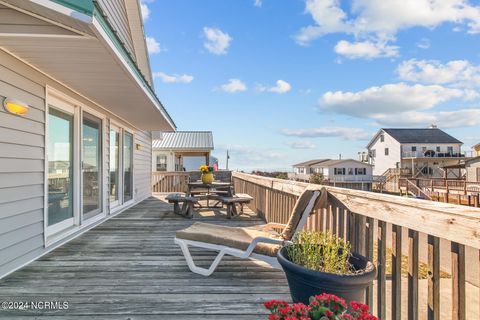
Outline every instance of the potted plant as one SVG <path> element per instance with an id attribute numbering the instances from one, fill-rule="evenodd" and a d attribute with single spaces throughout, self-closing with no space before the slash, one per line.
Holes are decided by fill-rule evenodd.
<path id="1" fill-rule="evenodd" d="M 213 183 L 214 178 L 213 171 L 214 173 L 214 168 L 210 166 L 205 165 L 201 165 L 199 169 L 202 174 L 201 179 L 204 184 L 209 184 Z"/>
<path id="2" fill-rule="evenodd" d="M 276 300 L 272 300 L 264 303 L 265 308 L 269 310 L 271 314 L 268 319 L 271 320 L 288 320 L 292 319 L 311 320 L 345 320 L 349 319 L 354 320 L 377 320 L 379 319 L 369 313 L 369 307 L 356 301 L 350 301 L 348 308 L 345 300 L 334 295 L 324 293 L 320 295 L 312 296 L 308 305 L 301 303 L 291 305 L 284 301 Z"/>
<path id="3" fill-rule="evenodd" d="M 293 301 L 309 304 L 309 297 L 324 293 L 333 294 L 349 301 L 365 301 L 365 289 L 373 283 L 376 273 L 374 265 L 362 256 L 351 252 L 351 247 L 349 242 L 332 234 L 313 231 L 303 231 L 296 234 L 277 254 L 277 259 L 285 272 Z"/>

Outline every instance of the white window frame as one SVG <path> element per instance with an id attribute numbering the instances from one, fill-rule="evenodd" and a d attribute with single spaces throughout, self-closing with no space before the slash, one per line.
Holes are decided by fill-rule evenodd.
<path id="1" fill-rule="evenodd" d="M 123 199 L 122 200 L 123 190 L 123 131 L 122 126 L 110 119 L 110 123 L 108 132 L 109 136 L 112 129 L 118 132 L 119 136 L 118 145 L 119 149 L 118 151 L 119 155 L 118 164 L 118 178 L 117 185 L 118 198 L 116 201 L 110 202 L 110 160 L 109 165 L 107 169 L 108 183 L 108 191 L 107 189 L 108 200 L 110 211 L 110 215 L 113 210 L 122 205 Z M 109 140 L 109 146 L 108 144 L 109 152 L 110 157 L 110 137 Z"/>
<path id="2" fill-rule="evenodd" d="M 135 175 L 135 160 L 136 140 L 136 136 L 135 131 L 128 128 L 123 128 L 122 133 L 122 201 L 122 206 L 127 206 L 132 204 L 135 200 Z M 132 136 L 132 197 L 130 200 L 126 201 L 125 202 L 123 190 L 124 182 L 124 158 L 124 136 L 125 132 L 130 133 Z"/>
<path id="3" fill-rule="evenodd" d="M 82 144 L 81 140 L 82 136 L 83 112 L 89 113 L 101 119 L 102 123 L 102 177 L 105 179 L 106 165 L 106 154 L 105 150 L 106 142 L 106 115 L 85 105 L 72 97 L 47 85 L 46 88 L 45 111 L 45 147 L 44 200 L 44 246 L 47 247 L 81 230 L 106 217 L 107 201 L 105 189 L 105 180 L 102 183 L 102 203 L 101 201 L 102 212 L 89 219 L 83 219 L 82 206 L 82 175 L 81 162 Z M 48 119 L 50 104 L 55 109 L 72 114 L 74 117 L 73 121 L 74 125 L 73 144 L 73 194 L 73 218 L 61 222 L 52 226 L 48 227 Z"/>
<path id="4" fill-rule="evenodd" d="M 46 244 L 47 238 L 80 224 L 79 223 L 78 196 L 79 186 L 74 182 L 78 181 L 79 155 L 77 146 L 79 139 L 78 117 L 79 109 L 74 102 L 55 92 L 47 92 L 45 108 L 45 159 L 44 188 L 44 239 Z M 72 158 L 73 166 L 73 172 L 72 193 L 73 199 L 72 203 L 73 207 L 73 217 L 50 226 L 48 224 L 48 170 L 49 172 L 48 163 L 48 118 L 51 106 L 54 109 L 73 115 L 73 154 Z"/>
<path id="5" fill-rule="evenodd" d="M 107 172 L 106 159 L 106 125 L 107 119 L 106 115 L 84 105 L 80 105 L 81 109 L 80 126 L 81 133 L 80 134 L 80 151 L 83 151 L 83 130 L 82 132 L 83 124 L 83 113 L 85 112 L 90 114 L 95 117 L 99 118 L 101 120 L 102 136 L 102 146 L 101 150 L 102 152 L 101 157 L 102 161 L 101 168 L 102 172 L 101 191 L 100 193 L 101 197 L 100 201 L 101 205 L 101 211 L 88 219 L 84 219 L 83 210 L 83 176 L 82 172 L 83 168 L 81 166 L 80 177 L 80 194 L 81 210 L 82 214 L 80 215 L 81 219 L 80 224 L 88 224 L 93 223 L 97 221 L 106 217 L 107 207 L 106 192 L 105 187 L 106 177 L 105 173 Z M 82 152 L 80 152 L 80 157 L 81 163 L 83 163 Z"/>

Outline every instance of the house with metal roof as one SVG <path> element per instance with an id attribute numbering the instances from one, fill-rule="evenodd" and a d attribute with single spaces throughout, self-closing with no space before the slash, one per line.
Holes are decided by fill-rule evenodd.
<path id="1" fill-rule="evenodd" d="M 383 175 L 393 169 L 402 169 L 402 172 L 408 172 L 408 176 L 419 177 L 445 177 L 445 170 L 441 168 L 457 164 L 462 160 L 471 156 L 471 152 L 466 152 L 462 151 L 462 142 L 444 131 L 433 125 L 428 128 L 381 128 L 367 145 L 369 163 L 374 166 L 373 175 Z"/>
<path id="2" fill-rule="evenodd" d="M 198 166 L 205 164 L 212 164 L 211 159 L 211 152 L 214 148 L 213 135 L 212 131 L 178 131 L 174 132 L 154 132 L 154 139 L 152 142 L 153 171 L 184 171 L 185 167 L 184 158 L 197 158 L 193 163 L 198 162 Z"/>
<path id="3" fill-rule="evenodd" d="M 139 1 L 83 0 L 20 1 L 16 0 L 1 0 L 0 6 L 0 101 L 0 170 L 0 278 L 152 195 L 151 174 L 152 130 L 175 131 L 175 124 L 154 92 Z"/>

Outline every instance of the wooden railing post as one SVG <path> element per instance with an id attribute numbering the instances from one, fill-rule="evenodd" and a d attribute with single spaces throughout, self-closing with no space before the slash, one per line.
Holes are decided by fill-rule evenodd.
<path id="1" fill-rule="evenodd" d="M 428 320 L 440 320 L 440 238 L 429 235 L 428 238 Z"/>

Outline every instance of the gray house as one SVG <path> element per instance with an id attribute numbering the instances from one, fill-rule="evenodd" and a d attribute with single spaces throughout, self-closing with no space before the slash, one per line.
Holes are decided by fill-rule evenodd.
<path id="1" fill-rule="evenodd" d="M 0 105 L 0 169 L 0 278 L 10 273 L 76 236 L 151 195 L 152 143 L 151 130 L 174 131 L 176 126 L 154 93 L 143 30 L 139 1 L 85 0 L 24 1 L 5 0 L 0 5 Z"/>

